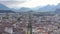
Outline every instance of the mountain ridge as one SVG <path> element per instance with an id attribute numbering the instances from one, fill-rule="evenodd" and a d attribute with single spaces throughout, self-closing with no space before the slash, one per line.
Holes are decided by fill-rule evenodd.
<path id="1" fill-rule="evenodd" d="M 3 4 L 0 4 L 0 13 L 14 13 L 14 11 L 13 11 L 8 7 Z"/>

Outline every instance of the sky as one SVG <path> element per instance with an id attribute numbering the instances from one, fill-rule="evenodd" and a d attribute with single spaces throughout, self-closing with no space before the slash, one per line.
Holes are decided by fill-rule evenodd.
<path id="1" fill-rule="evenodd" d="M 0 3 L 4 4 L 9 7 L 11 8 L 15 8 L 24 7 L 29 7 L 30 8 L 40 6 L 44 6 L 49 4 L 50 5 L 58 5 L 56 4 L 60 3 L 60 0 L 0 0 Z"/>

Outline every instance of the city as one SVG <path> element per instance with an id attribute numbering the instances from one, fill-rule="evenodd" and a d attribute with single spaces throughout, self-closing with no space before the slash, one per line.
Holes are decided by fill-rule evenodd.
<path id="1" fill-rule="evenodd" d="M 22 12 L 20 13 L 0 13 L 0 34 L 27 34 L 28 30 L 29 17 L 29 12 Z M 39 15 L 38 11 L 37 13 L 36 11 L 35 13 L 33 12 L 30 13 L 31 14 L 30 18 L 31 16 L 32 28 L 32 34 L 59 34 L 60 32 L 60 16 L 58 14 L 50 15 Z M 35 14 L 35 15 L 34 16 L 34 14 Z M 37 16 L 38 15 L 40 16 Z"/>
<path id="2" fill-rule="evenodd" d="M 0 0 L 0 34 L 60 34 L 60 0 Z"/>

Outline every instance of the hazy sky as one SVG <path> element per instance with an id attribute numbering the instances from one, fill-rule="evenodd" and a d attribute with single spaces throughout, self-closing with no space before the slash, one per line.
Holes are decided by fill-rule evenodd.
<path id="1" fill-rule="evenodd" d="M 0 3 L 2 3 L 12 8 L 19 7 L 29 7 L 30 8 L 40 6 L 44 6 L 49 4 L 52 5 L 58 5 L 56 4 L 60 3 L 60 0 L 0 0 Z"/>

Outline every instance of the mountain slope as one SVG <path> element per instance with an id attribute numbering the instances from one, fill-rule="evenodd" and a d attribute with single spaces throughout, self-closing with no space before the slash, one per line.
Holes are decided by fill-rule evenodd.
<path id="1" fill-rule="evenodd" d="M 57 5 L 48 5 L 41 7 L 39 6 L 33 9 L 35 11 L 43 12 L 50 11 L 54 11 L 59 8 L 60 8 L 60 3 Z M 37 9 L 36 10 L 36 8 L 37 8 Z"/>
<path id="2" fill-rule="evenodd" d="M 9 8 L 6 6 L 2 4 L 0 4 L 0 13 L 13 13 L 15 11 L 13 11 Z"/>
<path id="3" fill-rule="evenodd" d="M 10 10 L 0 10 L 0 13 L 16 13 L 14 11 Z"/>
<path id="4" fill-rule="evenodd" d="M 23 7 L 19 10 L 23 12 L 30 11 L 30 8 Z"/>
<path id="5" fill-rule="evenodd" d="M 8 10 L 11 9 L 6 6 L 2 4 L 0 4 L 0 10 Z"/>
<path id="6" fill-rule="evenodd" d="M 60 14 L 60 8 L 58 9 L 56 9 L 55 12 L 56 14 Z"/>

